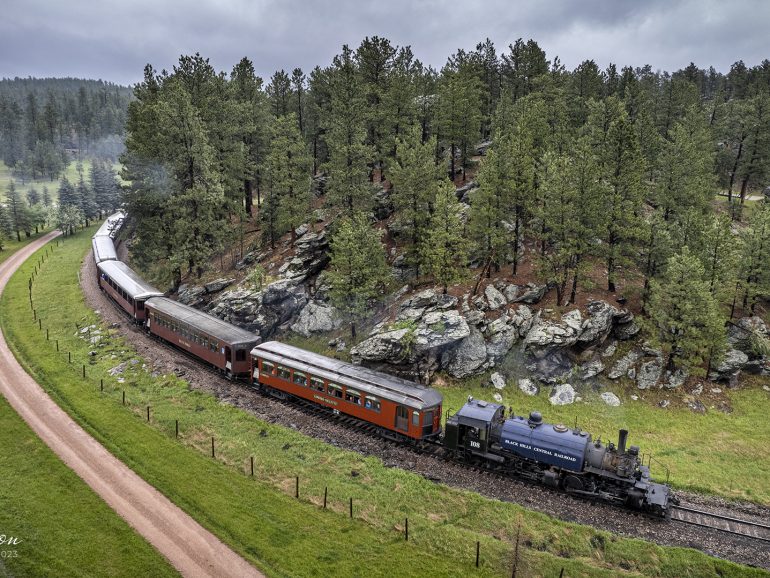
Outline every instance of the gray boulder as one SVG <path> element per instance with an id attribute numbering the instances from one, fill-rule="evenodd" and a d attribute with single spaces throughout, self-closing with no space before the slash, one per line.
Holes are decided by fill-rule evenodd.
<path id="1" fill-rule="evenodd" d="M 562 384 L 554 387 L 549 398 L 549 402 L 553 405 L 560 406 L 574 403 L 576 395 L 576 392 L 570 384 Z"/>
<path id="2" fill-rule="evenodd" d="M 434 308 L 438 303 L 439 297 L 436 291 L 432 289 L 427 289 L 414 295 L 400 304 L 397 312 L 396 319 L 398 321 L 410 320 L 415 321 L 422 317 L 428 310 Z"/>
<path id="3" fill-rule="evenodd" d="M 340 314 L 338 310 L 332 306 L 313 301 L 309 301 L 301 311 L 297 320 L 291 327 L 292 331 L 307 337 L 314 333 L 319 333 L 332 331 L 341 327 L 343 322 Z"/>
<path id="4" fill-rule="evenodd" d="M 535 396 L 539 393 L 539 389 L 535 383 L 531 379 L 523 378 L 518 381 L 518 387 L 521 391 L 527 395 L 531 396 Z"/>
<path id="5" fill-rule="evenodd" d="M 660 379 L 663 367 L 663 362 L 661 358 L 656 357 L 642 363 L 637 373 L 637 387 L 640 389 L 648 389 L 656 385 Z"/>
<path id="6" fill-rule="evenodd" d="M 537 285 L 533 283 L 528 283 L 522 290 L 524 291 L 514 299 L 513 302 L 521 302 L 529 304 L 534 304 L 539 302 L 544 296 L 547 290 L 547 285 Z"/>
<path id="7" fill-rule="evenodd" d="M 426 313 L 421 319 L 416 331 L 416 350 L 420 352 L 445 348 L 458 342 L 470 335 L 470 329 L 465 319 L 455 310 L 439 310 Z"/>
<path id="8" fill-rule="evenodd" d="M 511 324 L 511 320 L 505 313 L 501 317 L 488 323 L 486 327 L 485 334 L 487 337 L 487 354 L 489 358 L 498 361 L 504 358 L 508 353 L 513 345 L 519 338 L 518 328 Z"/>
<path id="9" fill-rule="evenodd" d="M 579 310 L 573 310 L 564 314 L 561 319 L 561 323 L 557 323 L 550 321 L 545 321 L 538 318 L 527 335 L 524 342 L 526 347 L 530 349 L 536 347 L 540 348 L 557 347 L 567 347 L 573 345 L 577 342 L 578 336 L 581 329 L 582 321 Z"/>
<path id="10" fill-rule="evenodd" d="M 281 267 L 279 271 L 285 277 L 299 281 L 304 280 L 322 271 L 331 259 L 328 255 L 329 245 L 325 230 L 318 233 L 305 233 L 294 242 L 295 256 Z"/>
<path id="11" fill-rule="evenodd" d="M 481 373 L 486 370 L 488 366 L 487 357 L 487 351 L 485 341 L 480 331 L 474 327 L 470 327 L 470 334 L 453 348 L 442 355 L 441 364 L 449 375 L 458 378 L 462 378 Z"/>
<path id="12" fill-rule="evenodd" d="M 406 337 L 411 328 L 403 328 L 390 331 L 381 332 L 361 342 L 350 350 L 352 362 L 358 364 L 365 362 L 385 362 L 396 365 L 407 362 L 410 354 L 409 338 Z"/>
<path id="13" fill-rule="evenodd" d="M 458 201 L 459 201 L 465 204 L 470 204 L 472 195 L 473 193 L 479 186 L 478 182 L 474 181 L 471 181 L 460 187 L 455 190 Z"/>
<path id="14" fill-rule="evenodd" d="M 506 381 L 503 375 L 499 372 L 495 372 L 491 374 L 490 379 L 492 386 L 496 389 L 501 390 L 506 387 Z"/>
<path id="15" fill-rule="evenodd" d="M 619 400 L 618 396 L 611 392 L 603 392 L 600 397 L 606 404 L 612 407 L 617 407 L 621 405 L 620 398 Z"/>
<path id="16" fill-rule="evenodd" d="M 514 284 L 508 284 L 503 290 L 503 294 L 508 303 L 513 303 L 517 299 L 519 291 L 519 286 Z"/>
<path id="17" fill-rule="evenodd" d="M 236 279 L 227 279 L 221 278 L 204 285 L 205 292 L 211 294 L 222 290 L 234 283 Z"/>
<path id="18" fill-rule="evenodd" d="M 607 375 L 608 378 L 613 379 L 617 379 L 627 374 L 629 370 L 633 368 L 633 367 L 641 356 L 641 353 L 635 350 L 634 349 L 617 360 Z"/>
<path id="19" fill-rule="evenodd" d="M 664 387 L 671 389 L 677 388 L 683 385 L 686 381 L 689 374 L 683 369 L 679 368 L 672 372 L 666 371 L 664 379 Z"/>
<path id="20" fill-rule="evenodd" d="M 531 329 L 535 320 L 535 316 L 530 308 L 525 305 L 519 305 L 513 314 L 510 320 L 510 324 L 517 329 L 519 337 L 525 337 Z"/>
<path id="21" fill-rule="evenodd" d="M 613 320 L 618 312 L 616 308 L 604 301 L 597 300 L 587 303 L 587 310 L 589 317 L 582 322 L 582 326 L 580 334 L 577 341 L 584 344 L 602 343 L 608 336 L 613 327 Z"/>
<path id="22" fill-rule="evenodd" d="M 489 309 L 494 311 L 506 305 L 506 300 L 505 296 L 492 285 L 488 285 L 485 289 L 485 296 L 487 300 Z"/>
<path id="23" fill-rule="evenodd" d="M 580 367 L 579 374 L 580 379 L 584 379 L 583 380 L 592 378 L 598 375 L 603 371 L 604 371 L 605 367 L 601 360 L 595 359 L 584 364 Z"/>
<path id="24" fill-rule="evenodd" d="M 726 382 L 731 386 L 735 386 L 740 372 L 749 360 L 747 354 L 737 349 L 729 349 L 724 356 L 724 357 L 717 367 L 713 369 L 709 376 L 709 380 L 716 381 Z"/>
<path id="25" fill-rule="evenodd" d="M 204 301 L 203 297 L 207 291 L 202 287 L 191 287 L 186 284 L 183 284 L 178 287 L 177 299 L 180 303 L 194 307 L 201 305 Z"/>

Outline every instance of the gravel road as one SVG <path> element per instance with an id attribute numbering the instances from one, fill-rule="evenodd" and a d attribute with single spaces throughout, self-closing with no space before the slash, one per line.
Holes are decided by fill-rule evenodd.
<path id="1" fill-rule="evenodd" d="M 263 575 L 111 454 L 68 416 L 20 366 L 9 349 L 4 337 L 0 337 L 0 391 L 15 410 L 47 445 L 144 538 L 159 550 L 182 575 L 200 577 L 255 577 Z M 50 233 L 26 246 L 0 265 L 0 294 L 15 270 L 36 250 L 55 237 L 59 233 Z"/>

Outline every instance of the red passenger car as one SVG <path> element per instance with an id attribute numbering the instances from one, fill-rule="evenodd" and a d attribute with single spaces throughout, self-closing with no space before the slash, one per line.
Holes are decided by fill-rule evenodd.
<path id="1" fill-rule="evenodd" d="M 288 395 L 308 400 L 320 405 L 376 425 L 399 435 L 415 439 L 430 439 L 438 436 L 441 431 L 442 396 L 436 390 L 373 370 L 343 362 L 278 342 L 272 341 L 258 345 L 251 351 L 252 365 L 252 384 L 282 395 Z"/>
<path id="2" fill-rule="evenodd" d="M 217 368 L 229 377 L 247 377 L 250 373 L 250 351 L 259 341 L 258 336 L 201 311 L 164 297 L 153 297 L 146 302 L 147 318 L 146 327 L 150 333 L 157 336 Z"/>
<path id="3" fill-rule="evenodd" d="M 99 275 L 99 285 L 109 296 L 137 322 L 143 322 L 145 318 L 145 301 L 151 297 L 164 295 L 160 291 L 148 284 L 123 262 L 114 260 L 108 260 L 97 264 Z"/>

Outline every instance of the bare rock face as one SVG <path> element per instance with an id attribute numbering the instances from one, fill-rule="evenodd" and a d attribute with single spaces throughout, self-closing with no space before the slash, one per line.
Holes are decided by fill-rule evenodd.
<path id="1" fill-rule="evenodd" d="M 457 378 L 463 378 L 480 373 L 486 370 L 489 366 L 487 358 L 487 347 L 483 336 L 479 330 L 472 326 L 468 337 L 464 339 L 453 348 L 442 355 L 441 364 L 450 375 Z"/>
<path id="2" fill-rule="evenodd" d="M 217 292 L 222 290 L 233 284 L 235 281 L 235 279 L 227 279 L 221 278 L 204 285 L 205 292 L 209 294 Z"/>
<path id="3" fill-rule="evenodd" d="M 544 297 L 547 290 L 547 285 L 537 285 L 533 283 L 528 283 L 527 285 L 519 289 L 520 293 L 512 302 L 520 302 L 528 304 L 534 304 L 539 302 Z"/>
<path id="4" fill-rule="evenodd" d="M 332 331 L 338 329 L 342 324 L 342 318 L 338 310 L 332 306 L 310 300 L 301 311 L 298 318 L 295 323 L 291 326 L 291 330 L 308 338 L 312 334 Z"/>
<path id="5" fill-rule="evenodd" d="M 641 352 L 633 350 L 628 353 L 617 360 L 607 375 L 608 378 L 613 379 L 617 379 L 628 373 L 630 369 L 632 369 L 641 356 Z"/>
<path id="6" fill-rule="evenodd" d="M 592 378 L 600 374 L 606 368 L 600 359 L 595 359 L 586 363 L 580 367 L 579 376 L 583 380 Z"/>

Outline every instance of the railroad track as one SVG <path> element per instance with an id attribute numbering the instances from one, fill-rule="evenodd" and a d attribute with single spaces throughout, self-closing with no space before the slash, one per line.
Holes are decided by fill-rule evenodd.
<path id="1" fill-rule="evenodd" d="M 679 505 L 671 507 L 671 519 L 684 523 L 711 529 L 735 535 L 743 536 L 765 542 L 770 543 L 770 525 L 736 518 Z"/>

